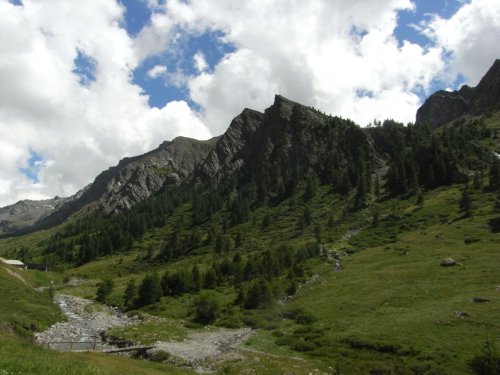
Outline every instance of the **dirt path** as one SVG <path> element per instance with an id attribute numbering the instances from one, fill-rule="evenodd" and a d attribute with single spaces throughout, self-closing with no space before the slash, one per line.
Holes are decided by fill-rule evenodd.
<path id="1" fill-rule="evenodd" d="M 221 329 L 214 331 L 198 332 L 194 332 L 189 335 L 187 339 L 182 342 L 159 342 L 155 343 L 155 348 L 151 350 L 152 353 L 160 351 L 164 351 L 169 353 L 179 359 L 181 364 L 191 367 L 198 373 L 208 373 L 213 372 L 216 364 L 229 359 L 233 359 L 242 358 L 242 356 L 236 353 L 237 348 L 251 335 L 252 330 L 248 328 L 234 330 L 228 329 Z"/>
<path id="2" fill-rule="evenodd" d="M 11 270 L 6 267 L 3 267 L 4 270 L 11 275 L 21 281 L 24 285 L 28 285 L 28 284 L 24 278 L 22 276 L 15 272 Z"/>

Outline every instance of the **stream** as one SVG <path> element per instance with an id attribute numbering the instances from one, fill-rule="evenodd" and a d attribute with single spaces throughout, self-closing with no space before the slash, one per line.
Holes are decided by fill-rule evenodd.
<path id="1" fill-rule="evenodd" d="M 59 294 L 54 297 L 54 301 L 60 308 L 66 317 L 68 321 L 56 323 L 46 330 L 34 334 L 33 342 L 37 343 L 59 351 L 94 350 L 102 350 L 116 348 L 103 339 L 105 331 L 113 327 L 129 325 L 138 323 L 138 319 L 128 317 L 115 308 L 109 307 L 103 307 L 102 310 L 89 312 L 87 306 L 94 301 L 68 295 Z"/>

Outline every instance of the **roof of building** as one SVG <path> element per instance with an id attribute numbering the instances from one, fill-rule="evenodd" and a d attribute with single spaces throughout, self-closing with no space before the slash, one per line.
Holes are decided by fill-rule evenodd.
<path id="1" fill-rule="evenodd" d="M 9 265 L 16 266 L 24 266 L 24 263 L 22 261 L 18 260 L 2 259 L 2 262 Z"/>

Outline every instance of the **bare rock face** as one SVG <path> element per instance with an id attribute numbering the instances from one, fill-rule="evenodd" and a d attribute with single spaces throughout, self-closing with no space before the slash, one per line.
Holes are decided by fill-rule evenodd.
<path id="1" fill-rule="evenodd" d="M 418 110 L 416 116 L 416 124 L 429 124 L 436 128 L 460 118 L 465 115 L 477 115 L 500 109 L 500 60 L 497 59 L 476 87 L 472 88 L 465 85 L 460 90 L 451 92 L 445 91 L 439 91 L 430 96 Z"/>
<path id="2" fill-rule="evenodd" d="M 458 118 L 467 112 L 470 101 L 471 91 L 473 89 L 467 86 L 463 86 L 459 91 L 450 92 L 441 90 L 431 95 L 426 101 L 423 106 L 419 108 L 417 112 L 416 123 L 423 124 L 431 124 L 435 129 Z"/>
<path id="3" fill-rule="evenodd" d="M 42 218 L 34 225 L 38 228 L 47 227 L 60 223 L 74 213 L 86 206 L 94 210 L 98 210 L 107 214 L 122 212 L 129 209 L 137 203 L 146 199 L 161 189 L 171 187 L 179 184 L 191 175 L 196 165 L 202 161 L 213 147 L 218 138 L 202 141 L 192 139 L 184 137 L 178 137 L 173 140 L 162 143 L 157 149 L 142 155 L 121 160 L 117 166 L 112 167 L 98 175 L 92 184 L 87 187 L 77 198 L 69 201 L 50 214 Z"/>
<path id="4" fill-rule="evenodd" d="M 164 187 L 168 188 L 179 184 L 191 175 L 195 167 L 208 153 L 212 148 L 216 140 L 200 141 L 183 137 L 179 137 L 170 142 L 165 142 L 157 149 L 140 157 L 123 159 L 118 166 L 114 167 L 98 176 L 89 192 L 92 199 L 97 201 L 99 208 L 106 213 L 115 213 L 130 209 L 135 204 L 146 199 Z"/>
<path id="5" fill-rule="evenodd" d="M 208 154 L 204 161 L 195 170 L 195 179 L 197 183 L 207 179 L 214 178 L 219 181 L 241 167 L 245 156 L 249 156 L 249 146 L 256 142 L 256 130 L 261 126 L 264 115 L 260 112 L 249 109 L 244 109 L 242 113 L 233 119 L 228 129 L 220 138 L 214 147 Z"/>

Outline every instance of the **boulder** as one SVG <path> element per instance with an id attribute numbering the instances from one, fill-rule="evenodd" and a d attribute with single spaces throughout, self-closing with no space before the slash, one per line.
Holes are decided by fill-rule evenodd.
<path id="1" fill-rule="evenodd" d="M 456 265 L 456 261 L 452 258 L 451 257 L 449 258 L 443 259 L 440 264 L 441 266 L 446 267 L 454 266 Z"/>

